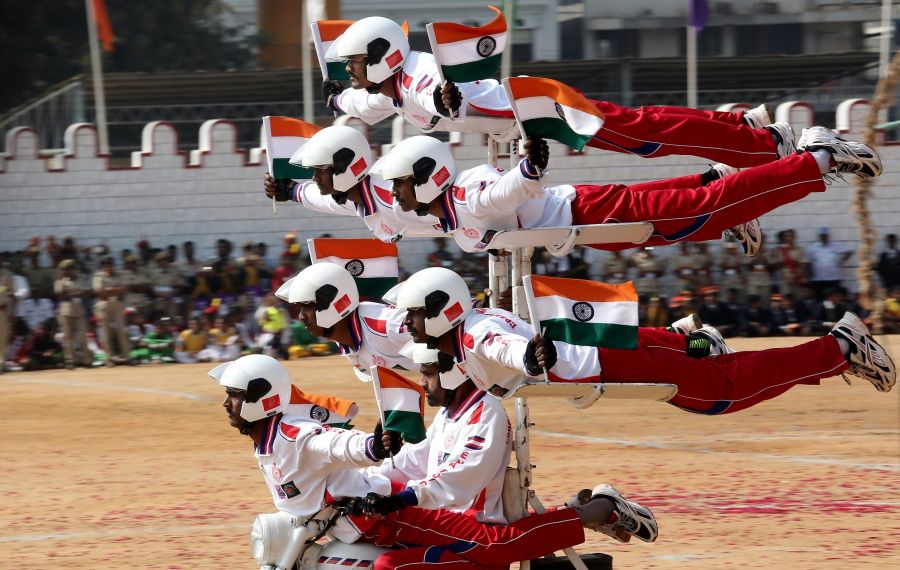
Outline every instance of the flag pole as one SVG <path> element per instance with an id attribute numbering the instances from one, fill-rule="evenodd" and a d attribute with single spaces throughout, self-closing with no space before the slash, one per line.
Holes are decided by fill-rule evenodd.
<path id="1" fill-rule="evenodd" d="M 101 155 L 109 155 L 109 145 L 104 86 L 103 82 L 102 65 L 94 5 L 92 0 L 85 0 L 88 29 L 93 88 L 94 94 L 96 122 L 98 134 L 99 151 Z"/>
<path id="2" fill-rule="evenodd" d="M 312 82 L 312 73 L 310 47 L 309 7 L 305 1 L 301 8 L 301 58 L 303 90 L 303 112 L 304 120 L 308 123 L 314 123 L 313 95 Z"/>
<path id="3" fill-rule="evenodd" d="M 687 27 L 687 107 L 692 108 L 697 108 L 698 104 L 697 95 L 697 28 L 689 24 Z"/>

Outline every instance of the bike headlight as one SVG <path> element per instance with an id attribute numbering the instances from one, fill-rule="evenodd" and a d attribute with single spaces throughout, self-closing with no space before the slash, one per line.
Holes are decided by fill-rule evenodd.
<path id="1" fill-rule="evenodd" d="M 293 527 L 291 521 L 291 515 L 280 511 L 275 513 L 258 514 L 251 525 L 250 540 L 251 553 L 257 564 L 261 566 L 274 563 L 289 545 L 293 534 Z"/>

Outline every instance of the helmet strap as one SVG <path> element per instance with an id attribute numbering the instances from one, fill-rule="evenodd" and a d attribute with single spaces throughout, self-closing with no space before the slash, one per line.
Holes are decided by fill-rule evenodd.
<path id="1" fill-rule="evenodd" d="M 417 216 L 424 216 L 429 215 L 430 206 L 431 205 L 419 202 L 415 208 L 413 209 Z"/>
<path id="2" fill-rule="evenodd" d="M 378 83 L 373 83 L 366 87 L 365 89 L 368 93 L 373 94 L 379 94 L 384 83 L 383 81 Z"/>
<path id="3" fill-rule="evenodd" d="M 349 192 L 342 192 L 334 191 L 331 195 L 334 201 L 339 205 L 343 205 L 347 202 L 348 198 Z"/>

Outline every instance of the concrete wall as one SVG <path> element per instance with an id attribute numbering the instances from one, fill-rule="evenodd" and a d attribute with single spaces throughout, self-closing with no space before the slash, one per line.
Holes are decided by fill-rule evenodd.
<path id="1" fill-rule="evenodd" d="M 22 250 L 32 236 L 74 236 L 82 247 L 104 242 L 116 251 L 145 238 L 158 247 L 191 239 L 198 244 L 198 259 L 211 256 L 216 238 L 226 237 L 238 245 L 247 240 L 267 242 L 277 255 L 282 234 L 294 230 L 304 239 L 328 232 L 338 237 L 360 237 L 368 235 L 361 221 L 351 217 L 331 217 L 314 214 L 293 203 L 281 203 L 276 215 L 261 191 L 266 158 L 262 149 L 237 149 L 234 124 L 216 119 L 202 125 L 199 148 L 187 154 L 178 151 L 177 135 L 170 123 L 152 122 L 143 129 L 142 151 L 134 153 L 131 167 L 111 168 L 106 157 L 98 155 L 95 127 L 80 123 L 67 129 L 65 155 L 47 155 L 33 130 L 20 127 L 7 133 L 7 153 L 0 156 L 0 250 Z M 707 170 L 709 162 L 692 157 L 670 157 L 650 160 L 589 149 L 579 156 L 554 143 L 548 183 L 626 183 L 665 178 Z M 855 248 L 858 232 L 852 213 L 853 186 L 838 182 L 824 192 L 775 210 L 763 218 L 763 228 L 772 240 L 779 229 L 795 228 L 802 243 L 811 243 L 819 226 L 831 226 L 833 240 Z M 880 234 L 900 231 L 900 146 L 889 145 L 878 148 L 886 167 L 868 207 Z M 485 162 L 486 152 L 482 135 L 465 135 L 453 147 L 461 169 Z M 840 108 L 838 128 L 856 138 L 869 104 L 857 99 Z M 402 264 L 410 271 L 421 267 L 432 244 L 427 239 L 407 239 L 400 243 Z M 813 109 L 801 102 L 781 104 L 776 116 L 792 122 L 796 131 L 815 122 Z M 413 128 L 398 123 L 395 135 L 414 134 Z"/>

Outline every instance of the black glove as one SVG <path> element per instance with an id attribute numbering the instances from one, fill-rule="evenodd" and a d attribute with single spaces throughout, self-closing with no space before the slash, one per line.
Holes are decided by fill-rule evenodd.
<path id="1" fill-rule="evenodd" d="M 337 107 L 333 105 L 333 97 L 342 92 L 343 88 L 342 84 L 340 82 L 329 80 L 325 80 L 322 84 L 322 92 L 326 107 L 333 110 L 337 110 Z"/>
<path id="2" fill-rule="evenodd" d="M 445 117 L 451 117 L 458 111 L 462 103 L 462 96 L 457 86 L 451 82 L 446 82 L 443 87 L 435 87 L 433 94 L 434 103 L 438 112 Z M 449 101 L 449 107 L 445 104 L 444 99 L 445 93 L 448 97 Z"/>
<path id="3" fill-rule="evenodd" d="M 544 355 L 545 367 L 548 371 L 557 363 L 557 353 L 553 341 L 542 338 L 538 341 L 531 339 L 526 347 L 525 360 L 525 367 L 527 372 L 533 376 L 537 376 L 543 373 L 543 368 L 538 362 L 536 355 L 537 347 L 541 347 Z"/>
<path id="4" fill-rule="evenodd" d="M 524 144 L 525 157 L 531 165 L 541 170 L 546 169 L 549 161 L 549 147 L 545 139 L 535 137 L 529 137 Z"/>
<path id="5" fill-rule="evenodd" d="M 385 515 L 400 510 L 406 506 L 402 498 L 396 495 L 388 496 L 382 496 L 375 493 L 369 493 L 363 500 L 362 508 L 365 515 Z"/>
<path id="6" fill-rule="evenodd" d="M 373 445 L 373 454 L 379 459 L 385 459 L 399 452 L 403 444 L 400 433 L 390 430 L 386 431 L 390 438 L 390 448 L 385 448 L 382 436 L 384 433 L 381 422 L 378 422 L 373 433 L 374 438 Z"/>
<path id="7" fill-rule="evenodd" d="M 291 198 L 291 193 L 295 182 L 291 179 L 275 179 L 275 192 L 274 197 L 277 202 L 289 201 Z"/>

